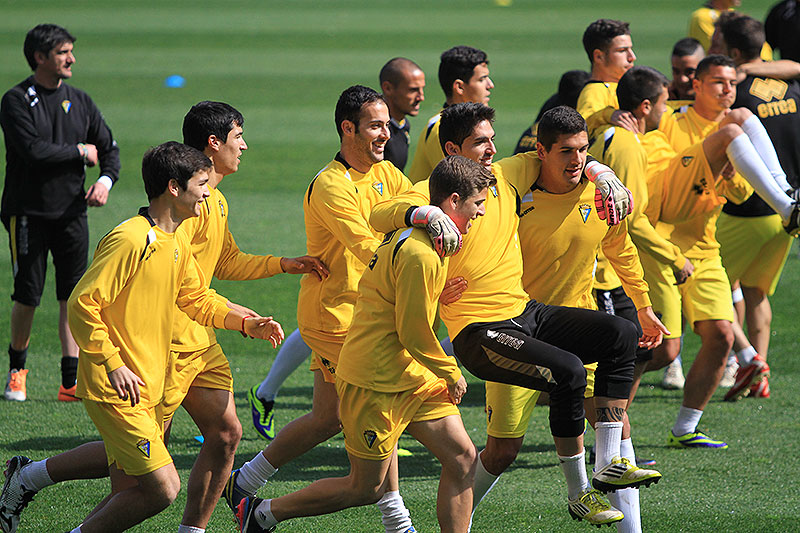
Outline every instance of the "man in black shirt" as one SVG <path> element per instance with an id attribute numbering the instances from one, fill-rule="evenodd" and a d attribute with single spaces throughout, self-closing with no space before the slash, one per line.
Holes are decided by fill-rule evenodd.
<path id="1" fill-rule="evenodd" d="M 420 67 L 409 59 L 398 57 L 387 62 L 380 71 L 379 78 L 382 93 L 389 109 L 390 117 L 390 123 L 389 127 L 391 136 L 384 149 L 384 158 L 390 161 L 402 172 L 407 162 L 409 143 L 410 126 L 405 115 L 416 116 L 419 112 L 420 104 L 424 99 L 425 76 Z"/>
<path id="2" fill-rule="evenodd" d="M 10 369 L 4 395 L 7 400 L 25 401 L 26 397 L 26 360 L 34 312 L 40 301 L 44 283 L 48 251 L 52 254 L 56 272 L 56 293 L 60 308 L 59 332 L 62 348 L 62 380 L 57 399 L 64 401 L 74 400 L 78 350 L 67 325 L 66 302 L 73 288 L 86 269 L 88 254 L 88 232 L 86 206 L 103 206 L 120 171 L 119 150 L 100 112 L 87 94 L 62 82 L 72 76 L 74 37 L 64 28 L 50 24 L 41 24 L 29 31 L 24 42 L 24 54 L 34 74 L 5 93 L 0 104 L 0 124 L 4 133 L 6 152 L 6 172 L 0 216 L 9 233 L 14 279 L 13 305 L 11 313 Z M 85 167 L 100 165 L 100 178 L 84 191 Z"/>

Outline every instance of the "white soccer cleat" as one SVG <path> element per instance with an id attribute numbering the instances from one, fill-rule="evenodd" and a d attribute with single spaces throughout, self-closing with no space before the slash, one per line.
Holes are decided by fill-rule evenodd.
<path id="1" fill-rule="evenodd" d="M 736 376 L 739 366 L 735 356 L 730 356 L 727 361 L 724 372 L 719 384 L 719 387 L 728 388 L 732 387 L 736 381 Z"/>
<path id="2" fill-rule="evenodd" d="M 684 388 L 685 380 L 680 359 L 676 359 L 666 367 L 664 373 L 661 384 L 663 389 L 672 390 L 680 390 Z"/>
<path id="3" fill-rule="evenodd" d="M 26 489 L 22 484 L 20 478 L 20 472 L 24 467 L 32 462 L 29 458 L 22 456 L 14 456 L 6 463 L 5 480 L 0 498 L 0 527 L 3 533 L 15 533 L 20 521 L 20 515 L 23 510 L 33 498 L 36 493 L 36 491 Z"/>

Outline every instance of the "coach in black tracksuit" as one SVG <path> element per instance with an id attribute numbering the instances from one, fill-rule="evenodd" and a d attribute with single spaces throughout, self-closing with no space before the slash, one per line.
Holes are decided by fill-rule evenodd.
<path id="1" fill-rule="evenodd" d="M 62 348 L 62 384 L 57 398 L 67 401 L 73 399 L 77 362 L 77 349 L 66 324 L 65 304 L 73 288 L 86 269 L 88 253 L 87 205 L 100 206 L 106 203 L 109 191 L 120 173 L 119 150 L 100 112 L 87 94 L 61 82 L 72 76 L 71 67 L 75 60 L 72 51 L 75 38 L 62 27 L 44 23 L 28 31 L 23 50 L 34 74 L 8 91 L 0 103 L 0 121 L 4 134 L 6 150 L 6 172 L 0 217 L 9 234 L 14 278 L 13 306 L 11 315 L 10 370 L 5 391 L 5 399 L 21 401 L 26 398 L 24 369 L 34 312 L 40 301 L 45 277 L 48 252 L 52 253 L 56 274 L 56 291 L 60 306 L 59 332 Z M 100 164 L 100 177 L 88 190 L 84 191 L 85 167 Z"/>

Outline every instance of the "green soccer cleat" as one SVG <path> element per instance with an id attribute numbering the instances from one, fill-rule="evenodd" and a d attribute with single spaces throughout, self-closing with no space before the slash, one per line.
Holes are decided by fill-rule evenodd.
<path id="1" fill-rule="evenodd" d="M 633 464 L 626 458 L 614 457 L 610 463 L 595 473 L 592 480 L 592 486 L 596 489 L 602 492 L 611 492 L 622 489 L 639 487 L 643 485 L 648 486 L 653 483 L 657 483 L 661 479 L 662 475 L 656 470 L 641 468 Z"/>
<path id="2" fill-rule="evenodd" d="M 624 518 L 624 514 L 610 504 L 603 494 L 597 490 L 592 489 L 588 489 L 577 499 L 568 501 L 568 511 L 574 520 L 583 520 L 592 525 L 601 526 L 606 524 L 610 525 L 620 521 Z"/>
<path id="3" fill-rule="evenodd" d="M 698 431 L 688 433 L 684 435 L 678 436 L 674 435 L 671 430 L 668 439 L 668 447 L 681 448 L 704 448 L 725 449 L 729 448 L 726 442 L 718 441 L 712 439 L 703 433 Z"/>
<path id="4" fill-rule="evenodd" d="M 259 385 L 254 385 L 248 392 L 248 400 L 250 404 L 253 424 L 256 430 L 261 437 L 266 440 L 273 440 L 276 434 L 274 422 L 274 401 L 263 401 L 255 395 Z"/>

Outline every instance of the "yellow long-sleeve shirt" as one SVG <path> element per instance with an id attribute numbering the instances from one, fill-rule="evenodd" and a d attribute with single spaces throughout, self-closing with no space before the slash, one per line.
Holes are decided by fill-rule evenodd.
<path id="1" fill-rule="evenodd" d="M 266 278 L 282 272 L 280 264 L 281 258 L 269 255 L 260 256 L 244 253 L 238 247 L 228 227 L 228 206 L 226 198 L 218 189 L 211 188 L 209 197 L 205 199 L 199 216 L 184 221 L 176 232 L 183 234 L 190 243 L 193 255 L 197 261 L 202 282 L 206 287 L 210 286 L 213 275 L 219 279 L 240 280 L 248 280 Z M 213 328 L 204 327 L 189 318 L 185 313 L 177 312 L 174 316 L 172 350 L 184 352 L 203 350 L 217 341 Z"/>
<path id="2" fill-rule="evenodd" d="M 708 6 L 703 6 L 693 12 L 690 18 L 688 30 L 688 36 L 696 39 L 701 43 L 706 53 L 711 45 L 712 37 L 714 33 L 716 21 L 719 19 L 721 12 Z M 773 51 L 771 46 L 765 42 L 762 47 L 760 57 L 766 61 L 773 61 Z"/>
<path id="3" fill-rule="evenodd" d="M 330 275 L 322 281 L 311 275 L 302 276 L 298 299 L 298 324 L 303 328 L 329 333 L 345 333 L 350 326 L 360 278 L 380 241 L 380 234 L 371 228 L 367 221 L 374 204 L 409 190 L 411 183 L 390 161 L 375 163 L 365 175 L 351 168 L 338 153 L 336 158 L 319 172 L 308 187 L 304 199 L 304 215 L 308 254 L 320 258 L 328 267 Z"/>
<path id="4" fill-rule="evenodd" d="M 576 109 L 587 121 L 593 114 L 609 106 L 617 109 L 619 106 L 616 91 L 618 83 L 612 82 L 603 82 L 591 80 L 584 86 L 579 96 Z"/>
<path id="5" fill-rule="evenodd" d="M 552 194 L 539 189 L 529 190 L 520 198 L 520 214 L 519 235 L 522 248 L 524 289 L 531 298 L 547 304 L 596 309 L 596 304 L 592 294 L 595 257 L 601 248 L 622 281 L 622 286 L 638 309 L 649 306 L 648 287 L 643 278 L 643 272 L 636 249 L 628 235 L 627 219 L 618 225 L 610 227 L 593 213 L 595 190 L 594 185 L 583 179 L 574 190 L 564 194 Z"/>
<path id="6" fill-rule="evenodd" d="M 417 183 L 428 178 L 433 169 L 444 156 L 440 143 L 439 134 L 439 128 L 441 112 L 430 118 L 425 128 L 420 134 L 415 151 L 414 159 L 408 173 L 408 177 L 412 183 Z"/>
<path id="7" fill-rule="evenodd" d="M 438 300 L 447 278 L 447 259 L 441 260 L 434 250 L 425 229 L 408 228 L 388 234 L 375 253 L 359 283 L 353 323 L 339 357 L 336 376 L 353 385 L 381 392 L 394 392 L 418 388 L 427 381 L 443 378 L 450 385 L 460 380 L 461 373 L 454 358 L 445 354 L 432 328 L 436 315 Z"/>
<path id="8" fill-rule="evenodd" d="M 166 368 L 168 363 L 174 313 L 182 312 L 208 326 L 223 327 L 228 310 L 225 300 L 204 285 L 190 247 L 184 236 L 178 233 L 169 234 L 152 224 L 149 217 L 140 215 L 121 223 L 100 241 L 92 263 L 71 294 L 68 304 L 69 326 L 80 350 L 76 396 L 100 402 L 124 404 L 110 384 L 106 373 L 125 365 L 145 382 L 141 388 L 141 401 L 144 406 L 154 406 L 162 400 Z"/>

